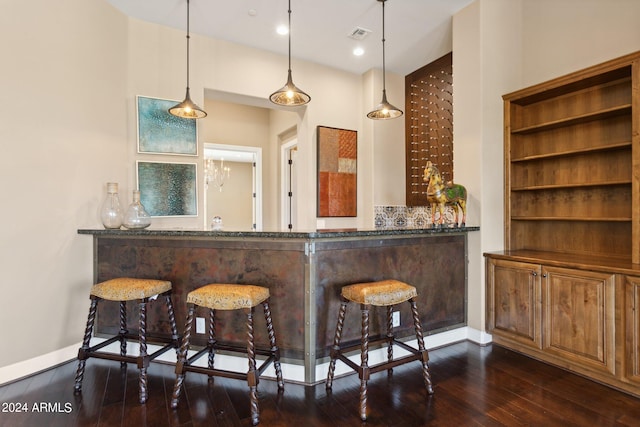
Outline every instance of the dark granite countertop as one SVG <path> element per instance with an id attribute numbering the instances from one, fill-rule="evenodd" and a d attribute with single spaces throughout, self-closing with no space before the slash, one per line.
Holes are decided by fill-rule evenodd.
<path id="1" fill-rule="evenodd" d="M 309 231 L 221 231 L 174 229 L 152 229 L 154 228 L 136 230 L 122 229 L 117 230 L 109 229 L 79 229 L 77 233 L 98 236 L 116 237 L 120 236 L 163 237 L 195 237 L 200 238 L 204 237 L 219 238 L 270 238 L 299 239 L 337 238 L 360 237 L 391 236 L 416 235 L 429 235 L 453 233 L 462 233 L 479 230 L 480 226 L 469 226 L 465 227 L 415 228 L 371 229 L 332 229 Z"/>

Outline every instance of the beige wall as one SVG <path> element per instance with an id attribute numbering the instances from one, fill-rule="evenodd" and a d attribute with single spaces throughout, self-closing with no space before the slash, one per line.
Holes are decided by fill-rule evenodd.
<path id="1" fill-rule="evenodd" d="M 640 0 L 524 0 L 523 5 L 523 24 L 522 55 L 523 85 L 528 86 L 624 55 L 640 50 Z"/>
<path id="2" fill-rule="evenodd" d="M 92 237 L 76 235 L 80 226 L 97 225 L 99 207 L 106 191 L 105 183 L 110 180 L 122 183 L 122 203 L 131 197 L 126 173 L 133 167 L 127 161 L 128 138 L 127 57 L 128 30 L 127 19 L 103 1 L 68 0 L 62 3 L 45 0 L 35 0 L 30 2 L 3 2 L 0 15 L 0 53 L 3 63 L 0 79 L 0 143 L 2 147 L 0 158 L 0 183 L 3 199 L 0 211 L 0 265 L 1 277 L 0 322 L 3 332 L 3 350 L 0 354 L 0 367 L 53 352 L 79 342 L 88 312 L 88 287 L 92 279 Z M 61 362 L 53 356 L 46 363 Z"/>
<path id="3" fill-rule="evenodd" d="M 515 58 L 521 57 L 520 39 L 521 0 L 481 0 L 471 4 L 454 17 L 454 170 L 456 180 L 468 189 L 468 225 L 481 225 L 480 232 L 469 233 L 468 294 L 468 322 L 470 327 L 477 331 L 484 331 L 485 294 L 482 252 L 501 249 L 503 243 L 503 187 L 502 104 L 501 95 L 519 84 L 520 64 Z M 481 335 L 475 338 L 483 342 L 488 338 Z"/>

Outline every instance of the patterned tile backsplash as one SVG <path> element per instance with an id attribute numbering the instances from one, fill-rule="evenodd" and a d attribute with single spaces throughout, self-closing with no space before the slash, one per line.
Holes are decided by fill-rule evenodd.
<path id="1" fill-rule="evenodd" d="M 432 226 L 431 213 L 431 208 L 427 206 L 412 207 L 404 206 L 374 206 L 375 226 L 376 229 L 418 228 L 429 228 Z M 455 212 L 453 206 L 446 206 L 444 214 L 444 224 L 453 224 L 455 219 Z M 440 220 L 438 212 L 436 215 L 436 222 Z"/>

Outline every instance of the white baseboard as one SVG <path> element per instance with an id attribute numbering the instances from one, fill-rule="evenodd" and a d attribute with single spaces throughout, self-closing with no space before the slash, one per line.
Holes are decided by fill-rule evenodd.
<path id="1" fill-rule="evenodd" d="M 0 385 L 20 379 L 69 361 L 77 357 L 78 351 L 82 344 L 79 341 L 78 343 L 37 357 L 5 366 L 0 368 Z"/>
<path id="2" fill-rule="evenodd" d="M 69 361 L 76 358 L 81 342 L 41 356 L 40 356 L 0 368 L 0 385 L 20 379 Z M 469 340 L 481 345 L 484 345 L 491 342 L 491 334 L 468 327 L 463 327 L 425 337 L 425 345 L 427 349 L 437 348 L 460 341 Z M 216 365 L 223 369 L 246 371 L 246 358 L 222 355 L 218 355 Z M 305 378 L 303 365 L 283 363 L 282 368 L 285 380 L 295 382 L 304 382 Z M 386 354 L 386 349 L 381 349 L 370 352 L 370 363 L 375 364 L 377 360 L 382 361 Z M 321 380 L 327 377 L 328 363 L 316 365 L 316 378 Z M 173 363 L 177 362 L 175 352 L 168 351 L 156 359 L 162 361 Z M 349 372 L 345 365 L 340 368 L 340 363 L 336 369 L 336 377 Z M 107 351 L 119 352 L 119 344 L 115 343 L 104 348 Z M 272 365 L 264 373 L 264 377 L 276 377 Z M 138 345 L 130 343 L 127 351 L 131 354 L 136 354 Z M 398 357 L 406 353 L 401 347 L 394 347 L 394 354 Z M 152 353 L 157 348 L 150 344 L 147 352 Z M 93 345 L 101 341 L 97 337 L 91 340 Z M 354 356 L 354 361 L 359 364 L 359 356 Z M 207 358 L 203 358 L 198 361 L 205 364 Z M 415 346 L 415 340 L 406 343 Z"/>

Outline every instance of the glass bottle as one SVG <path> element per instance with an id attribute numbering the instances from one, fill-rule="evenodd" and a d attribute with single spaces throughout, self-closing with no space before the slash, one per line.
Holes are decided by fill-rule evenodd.
<path id="1" fill-rule="evenodd" d="M 220 216 L 214 216 L 211 222 L 211 230 L 214 231 L 221 231 L 223 230 L 223 226 L 222 219 Z"/>
<path id="2" fill-rule="evenodd" d="M 142 229 L 148 227 L 151 223 L 151 218 L 140 201 L 140 191 L 134 189 L 133 194 L 133 202 L 129 206 L 125 214 L 123 224 L 127 229 Z"/>
<path id="3" fill-rule="evenodd" d="M 118 183 L 107 183 L 107 195 L 101 210 L 101 219 L 103 224 L 106 229 L 119 229 L 122 224 L 122 211 L 120 205 L 118 194 Z"/>

